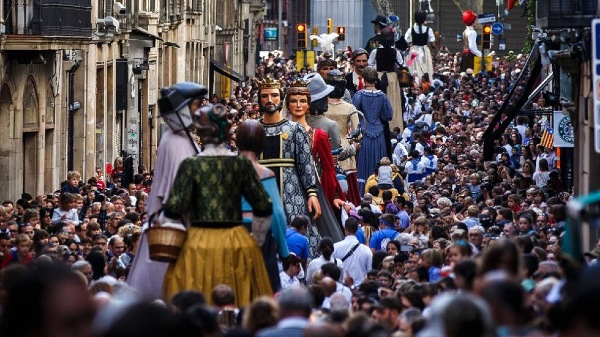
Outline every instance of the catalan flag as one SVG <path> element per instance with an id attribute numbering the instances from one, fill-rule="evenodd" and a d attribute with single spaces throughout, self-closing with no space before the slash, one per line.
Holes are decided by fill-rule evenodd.
<path id="1" fill-rule="evenodd" d="M 547 148 L 554 148 L 554 131 L 551 127 L 546 127 L 543 132 L 541 138 L 540 145 Z"/>

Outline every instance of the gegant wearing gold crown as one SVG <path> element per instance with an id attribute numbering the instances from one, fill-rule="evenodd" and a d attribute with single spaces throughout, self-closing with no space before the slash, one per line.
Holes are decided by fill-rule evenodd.
<path id="1" fill-rule="evenodd" d="M 308 135 L 301 125 L 283 118 L 281 114 L 282 105 L 282 92 L 279 82 L 267 78 L 259 84 L 259 105 L 263 115 L 261 122 L 265 128 L 266 136 L 265 148 L 258 161 L 272 170 L 276 175 L 289 227 L 296 215 L 306 215 L 316 220 L 321 214 L 321 208 L 317 196 L 317 180 Z M 309 257 L 304 251 L 300 258 L 304 261 Z M 309 234 L 308 238 L 313 241 L 319 239 Z M 309 224 L 309 231 L 313 231 L 312 225 Z M 313 257 L 317 252 L 310 252 Z"/>

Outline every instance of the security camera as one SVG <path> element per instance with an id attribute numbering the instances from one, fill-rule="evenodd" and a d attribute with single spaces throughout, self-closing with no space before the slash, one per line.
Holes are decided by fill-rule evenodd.
<path id="1" fill-rule="evenodd" d="M 127 13 L 127 8 L 120 2 L 115 2 L 113 5 L 113 10 L 116 15 L 121 16 L 125 16 Z"/>
<path id="2" fill-rule="evenodd" d="M 115 18 L 111 16 L 108 16 L 104 18 L 104 20 L 105 26 L 107 30 L 119 31 L 119 21 Z"/>

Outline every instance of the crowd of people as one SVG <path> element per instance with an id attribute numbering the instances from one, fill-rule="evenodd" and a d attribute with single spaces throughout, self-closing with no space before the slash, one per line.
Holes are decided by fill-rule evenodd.
<path id="1" fill-rule="evenodd" d="M 552 336 L 588 336 L 600 334 L 600 326 L 593 316 L 600 305 L 599 269 L 600 243 L 580 260 L 561 251 L 571 190 L 562 180 L 560 162 L 553 148 L 540 145 L 542 133 L 549 123 L 544 116 L 519 116 L 496 142 L 494 161 L 483 161 L 483 136 L 513 87 L 526 59 L 521 55 L 497 56 L 491 70 L 479 73 L 463 68 L 465 55 L 434 47 L 434 33 L 426 27 L 424 13 L 417 12 L 414 26 L 402 34 L 409 47 L 402 51 L 382 16 L 373 21 L 377 34 L 365 48 L 347 49 L 335 55 L 322 55 L 315 68 L 298 71 L 293 60 L 272 52 L 258 67 L 256 76 L 243 86 L 235 86 L 231 98 L 206 97 L 206 87 L 191 83 L 177 84 L 162 92 L 160 108 L 180 112 L 183 105 L 170 106 L 180 98 L 195 116 L 183 127 L 170 124 L 160 143 L 156 171 L 133 170 L 131 158 L 117 158 L 110 173 L 100 169 L 86 180 L 71 170 L 59 190 L 35 198 L 25 192 L 18 201 L 4 200 L 0 209 L 0 332 L 9 336 L 221 336 Z M 169 264 L 150 260 L 144 223 L 185 223 L 188 235 L 176 262 Z M 407 67 L 414 80 L 400 87 L 395 66 Z M 467 50 L 474 19 L 465 15 Z M 542 110 L 547 105 L 541 97 L 534 105 Z"/>

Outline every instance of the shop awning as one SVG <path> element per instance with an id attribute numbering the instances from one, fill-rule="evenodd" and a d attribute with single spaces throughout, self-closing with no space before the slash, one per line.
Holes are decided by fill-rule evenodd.
<path id="1" fill-rule="evenodd" d="M 138 26 L 136 26 L 132 28 L 132 32 L 142 35 L 144 35 L 153 39 L 156 40 L 165 41 L 159 36 L 151 33 L 145 29 Z"/>
<path id="2" fill-rule="evenodd" d="M 230 78 L 230 79 L 239 83 L 243 82 L 246 78 L 244 76 L 236 72 L 224 64 L 220 62 L 215 60 L 211 60 L 210 63 L 210 72 L 212 73 L 215 71 L 226 77 Z"/>
<path id="3" fill-rule="evenodd" d="M 528 69 L 527 74 L 528 77 L 519 97 L 513 102 L 513 96 L 517 87 L 523 82 L 526 71 L 522 71 L 517 78 L 512 84 L 508 94 L 503 103 L 486 130 L 483 135 L 484 142 L 483 153 L 483 157 L 484 161 L 488 161 L 493 160 L 495 152 L 495 140 L 499 139 L 519 113 L 523 107 L 531 99 L 527 93 L 532 93 L 542 69 L 541 57 L 539 53 L 539 41 L 536 41 L 522 69 Z M 504 120 L 500 119 L 505 116 Z"/>

